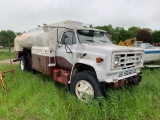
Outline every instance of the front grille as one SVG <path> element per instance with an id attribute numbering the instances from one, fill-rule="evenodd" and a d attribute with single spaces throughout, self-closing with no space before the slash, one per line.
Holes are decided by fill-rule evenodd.
<path id="1" fill-rule="evenodd" d="M 117 54 L 118 53 L 114 54 L 113 53 L 112 59 L 113 63 L 111 64 L 113 65 L 112 68 L 112 69 L 116 69 L 123 68 L 121 69 L 135 68 L 133 67 L 138 66 L 141 64 L 142 58 L 142 54 L 144 53 L 129 53 L 125 52 L 127 53 L 123 53 Z M 118 64 L 116 65 L 114 64 L 115 62 L 115 58 L 117 60 L 118 58 Z M 128 74 L 127 72 L 126 74 Z"/>

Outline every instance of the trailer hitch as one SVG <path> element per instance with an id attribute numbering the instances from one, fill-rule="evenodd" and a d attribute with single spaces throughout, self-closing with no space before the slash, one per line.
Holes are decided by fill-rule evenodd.
<path id="1" fill-rule="evenodd" d="M 2 87 L 5 94 L 7 93 L 7 89 L 5 84 L 4 77 L 5 77 L 4 74 L 11 72 L 14 78 L 14 71 L 15 71 L 12 64 L 11 59 L 10 60 L 11 69 L 3 72 L 1 70 L 0 73 L 0 82 Z"/>

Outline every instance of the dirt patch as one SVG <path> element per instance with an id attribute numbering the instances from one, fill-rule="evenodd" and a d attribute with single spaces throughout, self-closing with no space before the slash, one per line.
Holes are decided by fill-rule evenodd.
<path id="1" fill-rule="evenodd" d="M 5 60 L 0 60 L 0 65 L 3 64 L 10 64 L 10 60 L 9 59 Z M 19 62 L 13 62 L 13 59 L 10 59 L 12 60 L 12 64 L 19 64 Z"/>

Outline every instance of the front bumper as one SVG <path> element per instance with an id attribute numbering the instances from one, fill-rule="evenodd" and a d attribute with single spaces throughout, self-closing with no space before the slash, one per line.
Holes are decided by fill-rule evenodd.
<path id="1" fill-rule="evenodd" d="M 130 77 L 136 76 L 140 74 L 140 72 L 141 74 L 140 69 L 136 69 L 132 68 L 131 69 L 127 69 L 122 71 L 119 71 L 106 75 L 106 79 L 105 77 L 104 82 L 110 83 L 113 82 L 118 82 L 119 80 L 126 79 Z"/>

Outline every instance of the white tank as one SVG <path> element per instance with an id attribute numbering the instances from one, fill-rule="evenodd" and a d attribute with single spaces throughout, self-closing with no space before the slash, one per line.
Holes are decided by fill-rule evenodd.
<path id="1" fill-rule="evenodd" d="M 14 41 L 15 42 L 14 49 L 16 51 L 22 51 L 23 49 L 24 48 L 31 49 L 32 46 L 36 46 L 47 47 L 49 46 L 49 42 L 48 38 L 49 34 L 54 28 L 48 27 L 49 26 L 45 26 L 41 27 L 30 30 L 29 31 L 28 33 L 23 33 L 23 34 L 16 37 Z"/>
<path id="2" fill-rule="evenodd" d="M 26 33 L 23 33 L 23 34 L 16 37 L 14 41 L 14 50 L 17 51 L 23 51 L 23 48 L 31 49 L 33 47 L 31 46 L 44 47 L 49 47 L 53 49 L 54 51 L 55 49 L 57 38 L 57 27 L 61 27 L 78 28 L 83 28 L 83 24 L 80 22 L 73 21 L 69 20 L 65 20 L 67 21 L 64 21 L 57 23 L 52 24 L 48 26 L 44 26 L 36 28 L 30 30 Z M 66 29 L 64 28 L 59 28 L 58 33 L 58 38 L 60 39 L 63 33 Z"/>

